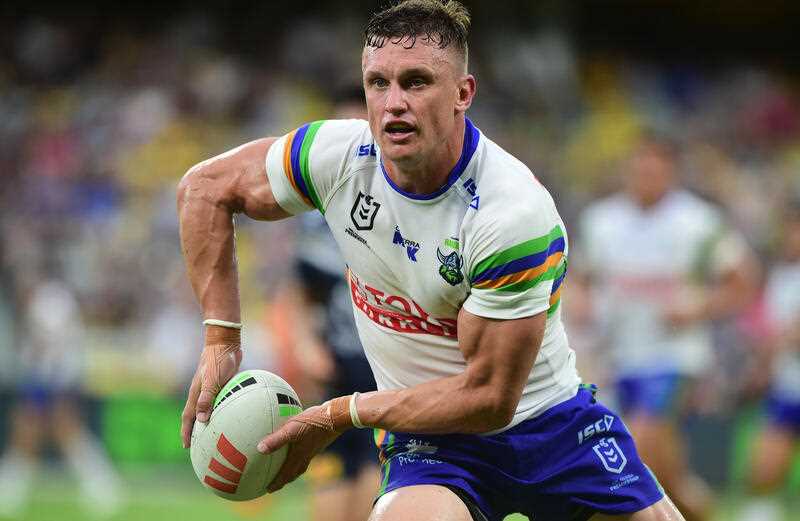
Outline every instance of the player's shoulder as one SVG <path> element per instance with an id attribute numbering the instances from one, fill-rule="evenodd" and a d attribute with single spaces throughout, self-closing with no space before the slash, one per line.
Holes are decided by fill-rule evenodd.
<path id="1" fill-rule="evenodd" d="M 490 256 L 500 249 L 533 242 L 538 239 L 544 240 L 551 235 L 562 237 L 565 231 L 554 201 L 547 189 L 539 182 L 527 166 L 487 138 L 482 145 L 486 149 L 482 152 L 476 175 L 476 195 L 478 202 L 474 198 L 465 223 L 465 241 L 469 244 L 474 260 Z"/>
<path id="2" fill-rule="evenodd" d="M 628 196 L 622 193 L 615 193 L 598 198 L 588 204 L 582 212 L 585 219 L 592 220 L 614 218 L 631 211 L 634 205 Z"/>
<path id="3" fill-rule="evenodd" d="M 516 219 L 531 214 L 537 214 L 543 211 L 555 211 L 555 205 L 550 193 L 541 183 L 527 165 L 495 143 L 482 135 L 481 151 L 475 173 L 476 192 L 480 199 L 479 214 L 492 219 Z"/>
<path id="4" fill-rule="evenodd" d="M 340 150 L 352 150 L 354 156 L 359 158 L 359 152 L 361 153 L 360 157 L 376 157 L 375 145 L 367 121 L 356 119 L 330 119 L 313 122 L 300 127 L 296 132 L 315 133 L 314 144 L 320 148 L 332 148 Z M 360 145 L 364 149 L 359 149 Z"/>
<path id="5" fill-rule="evenodd" d="M 678 211 L 693 211 L 698 213 L 715 214 L 719 213 L 719 208 L 713 203 L 703 198 L 699 195 L 685 188 L 679 188 L 674 190 L 670 195 L 670 202 Z"/>
<path id="6" fill-rule="evenodd" d="M 677 219 L 683 222 L 687 226 L 702 228 L 708 227 L 712 228 L 716 228 L 724 224 L 724 216 L 721 208 L 713 203 L 686 189 L 681 188 L 673 191 L 669 197 L 668 203 L 670 211 Z"/>

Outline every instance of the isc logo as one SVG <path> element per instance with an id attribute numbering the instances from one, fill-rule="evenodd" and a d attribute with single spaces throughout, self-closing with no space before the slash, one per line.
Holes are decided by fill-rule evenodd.
<path id="1" fill-rule="evenodd" d="M 584 441 L 598 433 L 610 431 L 609 430 L 614 421 L 614 416 L 606 414 L 603 419 L 601 419 L 592 424 L 588 425 L 578 432 L 578 436 L 579 446 Z"/>
<path id="2" fill-rule="evenodd" d="M 237 449 L 233 445 L 222 433 L 217 441 L 217 451 L 227 462 L 238 470 L 235 470 L 223 464 L 215 458 L 212 458 L 207 469 L 228 482 L 222 481 L 208 474 L 204 475 L 204 482 L 208 485 L 220 491 L 232 494 L 236 492 L 247 462 L 247 457 Z"/>

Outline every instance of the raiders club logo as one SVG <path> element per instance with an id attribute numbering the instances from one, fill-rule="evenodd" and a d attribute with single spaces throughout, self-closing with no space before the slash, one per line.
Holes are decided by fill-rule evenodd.
<path id="1" fill-rule="evenodd" d="M 365 195 L 360 191 L 351 211 L 351 219 L 356 229 L 360 231 L 371 230 L 373 227 L 375 218 L 381 204 L 376 202 L 374 198 L 370 195 Z"/>
<path id="2" fill-rule="evenodd" d="M 445 256 L 438 247 L 437 250 L 437 256 L 441 264 L 439 267 L 439 274 L 448 284 L 455 286 L 459 284 L 463 281 L 464 277 L 460 270 L 463 265 L 463 258 L 458 253 L 454 251 Z"/>

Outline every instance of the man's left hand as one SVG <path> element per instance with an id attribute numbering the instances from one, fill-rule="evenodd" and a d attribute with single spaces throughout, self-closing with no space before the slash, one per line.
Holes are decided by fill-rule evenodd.
<path id="1" fill-rule="evenodd" d="M 263 453 L 273 453 L 283 446 L 289 445 L 286 459 L 278 473 L 267 488 L 267 492 L 276 492 L 301 475 L 306 471 L 312 458 L 323 450 L 352 425 L 349 412 L 349 404 L 350 396 L 332 399 L 319 406 L 311 407 L 291 419 L 279 429 L 266 437 L 258 445 L 258 450 Z"/>

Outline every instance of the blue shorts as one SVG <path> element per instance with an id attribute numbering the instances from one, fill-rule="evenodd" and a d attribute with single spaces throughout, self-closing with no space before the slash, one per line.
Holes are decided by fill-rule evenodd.
<path id="1" fill-rule="evenodd" d="M 434 484 L 459 488 L 472 498 L 490 521 L 501 520 L 510 513 L 521 513 L 535 520 L 555 520 L 584 521 L 596 513 L 621 514 L 638 512 L 663 498 L 663 491 L 652 474 L 639 458 L 631 436 L 618 416 L 596 401 L 591 390 L 581 388 L 575 397 L 551 408 L 544 413 L 499 434 L 487 436 L 459 434 L 449 435 L 423 435 L 375 430 L 375 436 L 382 468 L 381 485 L 378 496 L 402 487 L 423 484 Z"/>
<path id="2" fill-rule="evenodd" d="M 651 375 L 619 378 L 616 383 L 617 398 L 622 415 L 640 414 L 661 418 L 675 417 L 679 414 L 687 381 L 686 377 L 676 373 L 664 373 Z"/>
<path id="3" fill-rule="evenodd" d="M 767 397 L 765 405 L 765 410 L 768 422 L 772 425 L 789 430 L 796 434 L 800 434 L 800 402 L 783 397 L 773 392 Z"/>
<path id="4" fill-rule="evenodd" d="M 75 400 L 79 398 L 80 394 L 75 388 L 59 388 L 43 383 L 38 383 L 34 381 L 30 381 L 20 385 L 17 389 L 17 396 L 19 401 L 32 406 L 41 411 L 45 411 L 49 410 L 60 400 Z"/>

